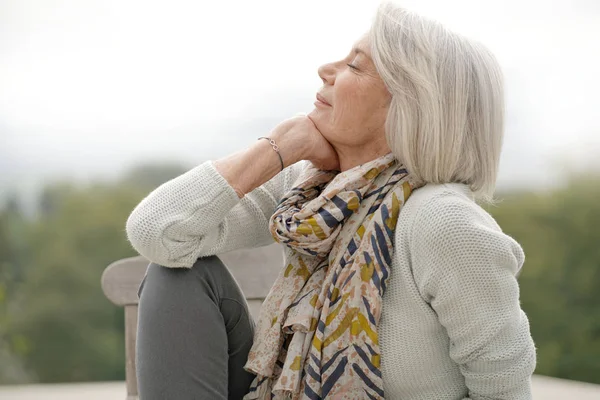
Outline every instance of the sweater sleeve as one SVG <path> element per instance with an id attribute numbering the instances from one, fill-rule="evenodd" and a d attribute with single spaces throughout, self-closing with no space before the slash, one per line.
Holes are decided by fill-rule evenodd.
<path id="1" fill-rule="evenodd" d="M 516 275 L 524 261 L 524 253 L 517 242 L 502 232 L 492 217 L 468 198 L 454 194 L 439 195 L 430 199 L 420 208 L 414 222 L 411 246 L 414 275 L 421 294 L 437 314 L 440 322 L 446 329 L 450 342 L 449 350 L 450 356 L 459 366 L 469 390 L 470 400 L 531 400 L 531 379 L 536 363 L 535 346 L 530 334 L 528 318 L 520 308 L 519 291 Z"/>
<path id="2" fill-rule="evenodd" d="M 211 161 L 207 161 L 157 188 L 138 204 L 127 219 L 126 230 L 128 239 L 137 252 L 151 261 L 163 266 L 177 268 L 190 268 L 198 258 L 223 253 L 242 248 L 260 247 L 274 242 L 269 231 L 268 222 L 281 198 L 292 186 L 307 161 L 301 161 L 285 169 L 266 183 L 249 193 L 241 200 L 225 178 L 216 170 Z"/>

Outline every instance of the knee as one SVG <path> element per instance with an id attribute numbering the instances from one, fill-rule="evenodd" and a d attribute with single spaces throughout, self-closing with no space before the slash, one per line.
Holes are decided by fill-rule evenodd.
<path id="1" fill-rule="evenodd" d="M 162 292 L 169 293 L 196 292 L 200 290 L 214 292 L 216 291 L 222 282 L 232 278 L 226 266 L 218 256 L 215 255 L 206 257 L 199 258 L 191 268 L 173 268 L 165 267 L 155 263 L 150 263 L 138 291 L 139 298 L 146 287 L 152 287 Z"/>
<path id="2" fill-rule="evenodd" d="M 154 275 L 158 276 L 162 279 L 177 281 L 181 280 L 188 281 L 195 278 L 202 278 L 208 275 L 220 274 L 227 270 L 227 268 L 221 259 L 215 255 L 200 258 L 189 268 L 175 268 L 167 267 L 154 263 L 150 263 L 147 270 L 147 275 Z"/>

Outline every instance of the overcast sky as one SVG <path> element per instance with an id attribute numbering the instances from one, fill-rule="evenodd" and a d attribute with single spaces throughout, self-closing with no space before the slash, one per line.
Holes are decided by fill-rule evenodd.
<path id="1" fill-rule="evenodd" d="M 315 70 L 322 63 L 343 57 L 369 25 L 378 1 L 320 0 L 287 1 L 265 0 L 252 1 L 46 0 L 0 0 L 0 184 L 4 187 L 33 187 L 43 179 L 64 176 L 85 179 L 96 176 L 114 176 L 130 165 L 149 160 L 180 160 L 189 165 L 216 158 L 249 145 L 280 121 L 300 111 L 310 111 L 315 93 L 321 86 Z M 597 161 L 600 154 L 600 76 L 600 0 L 533 0 L 473 1 L 410 0 L 401 3 L 446 24 L 450 28 L 482 41 L 496 53 L 505 71 L 507 82 L 508 123 L 500 179 L 500 184 L 536 185 L 556 180 L 556 170 L 569 163 L 579 168 Z"/>

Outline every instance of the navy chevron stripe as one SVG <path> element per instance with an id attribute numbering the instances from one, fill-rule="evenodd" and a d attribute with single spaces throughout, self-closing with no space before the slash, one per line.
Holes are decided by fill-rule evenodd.
<path id="1" fill-rule="evenodd" d="M 315 291 L 315 289 L 313 289 L 311 290 L 305 294 L 300 298 L 296 301 L 292 303 L 291 303 L 289 307 L 292 307 L 300 303 L 300 301 L 306 297 L 311 293 Z"/>
<path id="2" fill-rule="evenodd" d="M 368 212 L 369 215 L 376 212 L 379 208 L 382 203 L 384 198 L 387 194 L 387 192 L 385 193 L 381 193 L 370 208 Z"/>
<path id="3" fill-rule="evenodd" d="M 371 353 L 371 355 L 375 355 L 376 353 L 374 349 L 367 343 L 365 341 L 365 344 L 368 348 Z"/>
<path id="4" fill-rule="evenodd" d="M 373 365 L 371 361 L 363 349 L 356 345 L 353 345 L 354 349 L 356 350 L 358 354 L 372 373 L 373 373 L 380 378 L 381 378 L 381 373 L 379 369 Z"/>
<path id="5" fill-rule="evenodd" d="M 334 308 L 338 301 L 339 302 L 342 298 L 342 296 L 341 296 L 337 295 L 339 296 L 333 301 L 330 301 L 329 308 L 330 306 L 330 309 Z"/>
<path id="6" fill-rule="evenodd" d="M 304 394 L 311 400 L 322 400 L 321 396 L 320 396 L 311 389 L 308 384 L 305 384 Z"/>
<path id="7" fill-rule="evenodd" d="M 385 266 L 381 265 L 383 266 L 380 266 L 381 272 L 381 283 L 382 291 L 385 292 L 387 285 L 386 283 L 389 275 L 389 269 Z"/>
<path id="8" fill-rule="evenodd" d="M 334 270 L 333 277 L 333 282 L 336 282 L 339 275 L 340 269 L 335 268 L 337 269 Z M 331 285 L 330 288 L 328 289 L 331 289 Z"/>
<path id="9" fill-rule="evenodd" d="M 251 386 L 248 391 L 249 393 L 257 390 L 260 385 L 266 380 L 270 378 L 265 376 L 261 379 L 257 380 L 256 386 Z"/>
<path id="10" fill-rule="evenodd" d="M 397 179 L 391 178 L 390 179 L 387 183 L 380 187 L 370 192 L 364 196 L 365 199 L 381 192 L 385 190 L 387 187 L 396 185 L 404 176 L 402 176 Z M 393 177 L 396 175 L 394 174 L 391 176 Z"/>
<path id="11" fill-rule="evenodd" d="M 311 352 L 310 354 L 312 361 L 316 364 L 314 365 L 320 366 L 321 363 L 319 359 Z M 320 379 L 319 380 L 320 382 Z"/>
<path id="12" fill-rule="evenodd" d="M 394 235 L 394 231 L 388 227 L 389 226 L 385 223 L 388 218 L 390 218 L 390 214 L 387 205 L 383 204 L 381 208 L 381 212 L 383 224 L 385 229 L 388 236 L 388 237 L 392 237 Z"/>
<path id="13" fill-rule="evenodd" d="M 349 252 L 350 255 L 354 254 L 358 247 L 357 247 L 356 243 L 353 238 L 352 238 L 349 243 L 347 248 Z"/>
<path id="14" fill-rule="evenodd" d="M 313 274 L 321 269 L 329 266 L 330 265 L 326 262 L 325 262 L 320 265 L 314 270 Z"/>
<path id="15" fill-rule="evenodd" d="M 386 282 L 389 275 L 389 271 L 388 267 L 391 265 L 391 257 L 389 254 L 387 246 L 384 246 L 383 249 L 384 256 L 387 256 L 386 262 L 389 260 L 390 264 L 386 264 L 382 263 L 381 256 L 378 246 L 376 246 L 375 240 L 372 234 L 371 238 L 373 250 L 376 257 L 378 261 L 378 267 L 373 275 L 373 280 L 377 279 L 378 283 L 378 288 L 381 288 L 382 294 L 386 289 Z"/>
<path id="16" fill-rule="evenodd" d="M 389 275 L 389 269 L 388 269 L 392 262 L 385 239 L 384 240 L 385 244 L 382 248 L 382 252 L 388 264 L 384 264 L 379 261 L 379 270 L 378 272 L 382 275 L 379 277 L 380 281 L 380 285 L 383 293 L 386 289 L 386 282 Z M 376 224 L 375 228 L 376 228 L 376 234 L 380 232 L 382 239 L 383 237 L 383 233 L 380 228 L 379 224 Z M 372 245 L 377 256 L 377 249 L 373 242 Z M 391 238 L 390 241 L 394 241 Z M 379 227 L 379 232 L 377 229 Z"/>
<path id="17" fill-rule="evenodd" d="M 317 330 L 321 333 L 324 333 L 325 327 L 325 323 L 321 320 L 320 319 L 317 326 Z"/>
<path id="18" fill-rule="evenodd" d="M 379 265 L 383 265 L 384 264 L 384 260 L 382 259 L 382 255 L 380 251 L 379 245 L 376 237 L 376 233 L 370 237 L 373 253 L 379 264 Z"/>
<path id="19" fill-rule="evenodd" d="M 379 203 L 377 201 L 376 203 L 372 205 L 370 209 L 368 211 L 368 215 L 372 214 L 372 213 L 376 212 L 379 207 Z"/>
<path id="20" fill-rule="evenodd" d="M 348 362 L 347 356 L 344 356 L 339 363 L 335 369 L 332 373 L 322 385 L 322 396 L 325 398 L 329 392 L 333 387 L 337 381 L 344 371 Z"/>
<path id="21" fill-rule="evenodd" d="M 407 169 L 403 168 L 400 168 L 393 172 L 392 176 L 395 176 L 401 174 L 406 174 L 408 173 Z"/>
<path id="22" fill-rule="evenodd" d="M 353 214 L 353 211 L 348 208 L 348 204 L 344 200 L 337 196 L 334 196 L 331 200 L 340 210 L 345 218 L 346 218 Z"/>
<path id="23" fill-rule="evenodd" d="M 363 388 L 363 390 L 370 400 L 381 400 L 381 398 L 377 397 L 374 396 L 370 394 L 367 390 Z"/>
<path id="24" fill-rule="evenodd" d="M 313 368 L 309 363 L 305 369 L 307 372 L 315 381 L 320 382 L 321 382 L 321 377 Z"/>
<path id="25" fill-rule="evenodd" d="M 338 225 L 339 225 L 340 221 L 339 221 L 330 213 L 325 209 L 321 207 L 318 211 L 318 213 L 322 218 L 325 223 L 331 228 L 333 228 Z"/>
<path id="26" fill-rule="evenodd" d="M 373 196 L 377 194 L 383 190 L 383 186 L 381 187 L 376 189 L 366 194 L 364 198 L 366 199 Z"/>
<path id="27" fill-rule="evenodd" d="M 357 374 L 363 381 L 366 385 L 382 397 L 384 397 L 384 393 L 382 389 L 378 388 L 360 368 L 358 365 L 353 363 L 352 366 L 354 370 Z"/>
<path id="28" fill-rule="evenodd" d="M 383 265 L 382 259 L 378 249 L 375 242 L 376 239 L 372 236 L 371 238 L 372 242 L 373 253 L 374 253 L 376 259 L 380 266 Z M 384 289 L 382 283 L 379 276 L 379 271 L 375 270 L 373 274 L 373 280 L 375 283 L 375 276 L 377 275 L 376 280 L 377 278 L 377 286 L 378 290 Z"/>
<path id="29" fill-rule="evenodd" d="M 387 264 L 385 265 L 390 265 L 392 262 L 391 256 L 389 252 L 388 246 L 388 242 L 389 238 L 385 236 L 381 227 L 379 223 L 375 223 L 375 232 L 378 244 L 379 244 L 379 249 L 385 260 Z"/>
<path id="30" fill-rule="evenodd" d="M 371 311 L 370 306 L 366 297 L 362 296 L 361 296 L 366 309 L 369 321 L 374 325 L 376 325 L 376 323 L 373 315 Z"/>
<path id="31" fill-rule="evenodd" d="M 331 359 L 324 364 L 321 369 L 321 373 L 322 373 L 326 372 L 329 367 L 334 363 L 338 356 L 348 348 L 348 346 L 347 346 L 342 349 L 338 351 L 333 355 Z"/>
<path id="32" fill-rule="evenodd" d="M 388 275 L 387 269 L 383 268 L 382 269 L 382 277 L 380 283 L 381 289 L 380 293 L 382 293 L 382 294 L 386 291 L 387 287 L 387 283 L 386 283 Z"/>
<path id="33" fill-rule="evenodd" d="M 380 290 L 381 284 L 380 278 L 377 270 L 375 268 L 374 270 L 371 279 L 378 291 Z M 367 264 L 369 264 L 373 261 L 369 253 L 365 251 L 364 250 L 363 255 Z"/>
<path id="34" fill-rule="evenodd" d="M 380 202 L 384 199 L 388 192 L 392 189 L 396 182 L 392 181 L 390 181 L 383 186 L 381 191 L 376 200 L 379 202 Z"/>
<path id="35" fill-rule="evenodd" d="M 355 271 L 356 270 L 352 271 L 341 286 L 341 288 L 342 290 L 354 275 L 357 272 Z"/>

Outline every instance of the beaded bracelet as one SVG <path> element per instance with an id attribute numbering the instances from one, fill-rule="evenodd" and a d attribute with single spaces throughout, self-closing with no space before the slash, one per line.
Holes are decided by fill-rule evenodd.
<path id="1" fill-rule="evenodd" d="M 283 160 L 279 152 L 279 148 L 275 141 L 273 139 L 266 137 L 259 137 L 257 140 L 263 139 L 267 139 L 272 146 L 274 151 L 276 152 L 279 157 L 281 165 L 281 170 L 285 169 L 284 168 L 284 165 Z"/>

